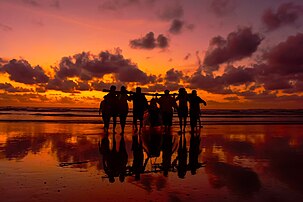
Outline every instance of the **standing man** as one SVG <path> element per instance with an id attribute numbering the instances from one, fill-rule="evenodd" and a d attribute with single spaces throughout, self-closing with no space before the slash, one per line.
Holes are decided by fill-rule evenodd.
<path id="1" fill-rule="evenodd" d="M 173 109 L 177 109 L 178 108 L 175 100 L 169 93 L 170 92 L 169 90 L 165 90 L 164 93 L 164 95 L 160 97 L 157 101 L 159 103 L 164 127 L 165 131 L 165 132 L 169 132 L 170 128 L 172 125 L 173 113 Z"/>
<path id="2" fill-rule="evenodd" d="M 194 129 L 197 125 L 197 121 L 200 120 L 200 103 L 203 103 L 205 107 L 206 106 L 206 102 L 197 95 L 197 91 L 196 90 L 192 90 L 192 93 L 189 98 L 190 108 L 190 119 L 191 131 L 194 132 Z"/>
<path id="3" fill-rule="evenodd" d="M 179 120 L 180 132 L 182 132 L 182 123 L 184 120 L 184 127 L 183 132 L 185 132 L 186 124 L 187 124 L 188 110 L 188 104 L 189 98 L 187 92 L 185 88 L 180 88 L 179 91 L 179 95 L 175 99 L 179 101 L 178 110 L 178 114 Z"/>
<path id="4" fill-rule="evenodd" d="M 109 121 L 112 116 L 113 118 L 113 133 L 115 133 L 116 124 L 116 120 L 118 115 L 119 109 L 119 101 L 116 92 L 116 86 L 112 85 L 110 88 L 110 92 L 106 95 L 104 96 L 104 100 L 106 100 L 106 104 L 108 105 L 109 111 Z M 108 131 L 108 128 L 107 129 Z"/>
<path id="5" fill-rule="evenodd" d="M 121 134 L 124 134 L 125 124 L 126 126 L 126 120 L 128 112 L 128 104 L 129 96 L 126 94 L 128 93 L 125 86 L 122 86 L 120 92 L 120 94 L 118 94 L 119 106 L 119 114 L 121 129 Z"/>
<path id="6" fill-rule="evenodd" d="M 141 131 L 143 124 L 143 118 L 144 112 L 148 107 L 148 103 L 146 98 L 144 94 L 141 93 L 141 89 L 142 88 L 138 87 L 136 88 L 136 92 L 130 97 L 133 102 L 133 125 L 135 128 L 135 132 L 137 132 L 138 131 L 137 122 L 138 118 L 140 122 L 140 125 L 139 132 L 141 132 Z"/>

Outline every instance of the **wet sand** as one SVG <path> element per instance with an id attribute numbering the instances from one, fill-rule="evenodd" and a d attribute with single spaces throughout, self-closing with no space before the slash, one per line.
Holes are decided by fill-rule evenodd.
<path id="1" fill-rule="evenodd" d="M 196 154 L 199 162 L 206 162 L 205 166 L 197 169 L 195 175 L 189 168 L 185 172 L 185 176 L 181 178 L 177 170 L 169 171 L 167 178 L 162 172 L 142 174 L 140 180 L 136 181 L 134 176 L 126 176 L 124 182 L 120 182 L 117 176 L 114 183 L 110 183 L 104 169 L 102 157 L 99 152 L 98 144 L 104 137 L 102 125 L 92 124 L 15 123 L 8 123 L 2 122 L 0 128 L 0 201 L 136 201 L 140 200 L 157 201 L 294 201 L 303 201 L 303 132 L 303 125 L 207 125 L 198 133 L 200 140 Z M 127 165 L 132 166 L 134 157 L 132 148 L 133 134 L 131 126 L 126 126 L 126 131 L 124 135 L 125 147 L 127 154 Z M 172 147 L 171 162 L 181 156 L 180 141 L 180 136 L 177 132 L 178 128 L 172 128 Z M 187 154 L 186 164 L 189 164 L 192 144 L 197 143 L 191 139 L 191 134 L 187 132 L 181 142 L 187 146 L 182 148 Z M 110 131 L 108 138 L 111 147 L 115 137 L 117 147 L 119 147 L 122 138 L 119 132 L 114 136 Z M 161 164 L 163 159 L 161 153 L 160 157 L 150 159 L 145 170 L 152 170 L 151 162 Z M 60 167 L 61 162 L 66 163 L 80 163 Z M 144 159 L 148 155 L 144 153 Z"/>

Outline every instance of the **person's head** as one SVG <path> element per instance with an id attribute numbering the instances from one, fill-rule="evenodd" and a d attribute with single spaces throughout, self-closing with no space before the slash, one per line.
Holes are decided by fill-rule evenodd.
<path id="1" fill-rule="evenodd" d="M 169 93 L 170 91 L 166 89 L 164 92 L 165 95 L 169 95 Z"/>
<path id="2" fill-rule="evenodd" d="M 126 87 L 125 86 L 121 86 L 120 91 L 122 92 L 126 92 Z"/>
<path id="3" fill-rule="evenodd" d="M 116 86 L 112 85 L 110 88 L 110 91 L 113 92 L 116 90 Z"/>
<path id="4" fill-rule="evenodd" d="M 192 95 L 196 95 L 195 96 L 197 95 L 197 91 L 196 90 L 192 90 Z"/>
<path id="5" fill-rule="evenodd" d="M 186 93 L 186 92 L 185 88 L 181 88 L 177 91 L 180 92 L 178 93 L 182 95 Z"/>
<path id="6" fill-rule="evenodd" d="M 141 93 L 141 88 L 139 87 L 136 88 L 136 93 Z"/>

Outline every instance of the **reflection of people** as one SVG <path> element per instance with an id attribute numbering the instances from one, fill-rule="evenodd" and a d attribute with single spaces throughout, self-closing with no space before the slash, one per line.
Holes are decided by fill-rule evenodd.
<path id="1" fill-rule="evenodd" d="M 109 108 L 109 112 L 110 118 L 113 117 L 113 131 L 115 134 L 116 122 L 116 118 L 118 115 L 119 107 L 118 109 L 119 103 L 118 98 L 116 92 L 115 93 L 116 88 L 117 87 L 112 85 L 110 88 L 110 92 L 106 95 L 104 96 L 104 100 L 108 100 L 106 102 L 106 108 L 107 106 Z"/>
<path id="2" fill-rule="evenodd" d="M 119 163 L 119 178 L 120 182 L 124 182 L 125 177 L 126 173 L 128 159 L 128 155 L 126 149 L 124 137 L 123 135 L 120 140 L 119 151 L 117 153 L 118 155 L 117 160 Z"/>
<path id="3" fill-rule="evenodd" d="M 178 174 L 179 179 L 180 178 L 184 178 L 186 174 L 187 170 L 187 152 L 186 141 L 185 134 L 181 134 L 180 137 L 178 151 L 178 155 L 176 159 L 174 160 L 173 165 L 177 167 Z M 184 135 L 184 139 L 183 141 L 183 137 Z M 178 165 L 176 162 L 178 161 Z M 177 166 L 175 165 L 177 164 Z"/>
<path id="4" fill-rule="evenodd" d="M 139 140 L 139 136 L 137 135 L 133 135 L 132 138 L 132 144 L 133 158 L 132 171 L 134 175 L 135 173 L 135 180 L 140 180 L 140 174 L 144 172 L 144 168 L 143 164 L 144 160 L 143 148 L 141 140 Z"/>
<path id="5" fill-rule="evenodd" d="M 188 96 L 185 88 L 180 88 L 179 91 L 179 95 L 175 99 L 179 101 L 178 112 L 179 122 L 180 128 L 180 132 L 182 132 L 182 123 L 184 120 L 184 127 L 183 131 L 185 132 L 186 125 L 187 123 L 188 111 L 188 107 L 187 102 L 189 101 L 189 97 Z"/>
<path id="6" fill-rule="evenodd" d="M 198 120 L 201 128 L 200 117 L 200 103 L 203 103 L 205 107 L 206 106 L 206 102 L 197 95 L 197 91 L 195 90 L 193 90 L 192 93 L 189 98 L 190 108 L 190 119 L 191 131 L 193 132 L 195 127 L 197 126 L 197 122 Z"/>
<path id="7" fill-rule="evenodd" d="M 173 108 L 177 109 L 177 105 L 174 98 L 169 94 L 169 90 L 165 90 L 164 93 L 164 95 L 160 97 L 157 101 L 159 103 L 164 127 L 165 127 L 165 131 L 169 130 L 172 125 L 173 113 Z"/>
<path id="8" fill-rule="evenodd" d="M 188 165 L 192 175 L 194 175 L 196 174 L 196 170 L 202 166 L 202 163 L 199 163 L 198 158 L 198 157 L 202 150 L 200 150 L 200 140 L 201 142 L 200 134 L 192 134 L 190 140 L 189 157 L 189 163 Z"/>
<path id="9" fill-rule="evenodd" d="M 113 138 L 113 145 L 112 150 L 110 150 L 108 137 L 107 136 L 103 138 L 102 137 L 101 144 L 99 144 L 99 151 L 100 153 L 103 157 L 103 167 L 104 171 L 107 175 L 111 183 L 115 182 L 115 177 L 119 177 L 119 181 L 123 182 L 125 178 L 127 161 L 128 161 L 128 157 L 125 146 L 125 142 L 123 136 L 121 138 L 119 147 L 119 151 L 118 152 L 116 148 L 116 144 L 115 135 Z"/>
<path id="10" fill-rule="evenodd" d="M 127 101 L 129 100 L 129 96 L 127 95 L 127 91 L 125 86 L 122 86 L 120 92 L 120 94 L 118 94 L 119 106 L 119 115 L 121 128 L 121 132 L 123 135 L 126 123 L 126 120 L 128 112 L 128 105 Z"/>
<path id="11" fill-rule="evenodd" d="M 141 88 L 139 87 L 136 88 L 136 93 L 135 93 L 130 97 L 133 101 L 133 124 L 135 128 L 135 132 L 138 132 L 137 123 L 138 118 L 140 121 L 140 130 L 139 128 L 140 133 L 143 125 L 143 118 L 144 112 L 148 107 L 148 103 L 146 98 L 144 94 L 141 93 Z"/>
<path id="12" fill-rule="evenodd" d="M 171 163 L 172 155 L 173 151 L 171 150 L 173 149 L 172 136 L 171 134 L 166 134 L 168 135 L 164 135 L 163 139 L 162 154 L 162 164 L 163 172 L 164 176 L 168 176 L 168 172 L 171 167 Z"/>

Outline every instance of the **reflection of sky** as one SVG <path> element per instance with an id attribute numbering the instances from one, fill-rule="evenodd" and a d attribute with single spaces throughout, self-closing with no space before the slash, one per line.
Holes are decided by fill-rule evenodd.
<path id="1" fill-rule="evenodd" d="M 81 191 L 90 191 L 94 197 L 98 198 L 97 187 L 101 189 L 107 188 L 109 198 L 118 190 L 124 190 L 123 196 L 127 193 L 139 193 L 131 197 L 140 198 L 147 194 L 159 199 L 176 197 L 183 199 L 190 198 L 184 192 L 188 192 L 191 196 L 201 196 L 207 192 L 209 197 L 214 196 L 219 192 L 223 196 L 231 197 L 230 192 L 239 197 L 255 197 L 261 199 L 269 197 L 274 193 L 281 197 L 295 199 L 302 196 L 302 180 L 299 174 L 303 167 L 302 157 L 303 147 L 303 139 L 297 132 L 303 130 L 302 126 L 222 126 L 206 126 L 201 132 L 201 141 L 200 148 L 203 152 L 199 157 L 199 161 L 207 161 L 206 167 L 198 169 L 197 174 L 192 176 L 189 170 L 184 179 L 179 179 L 176 172 L 170 172 L 167 178 L 161 173 L 142 174 L 140 181 L 135 181 L 133 177 L 127 177 L 124 183 L 117 181 L 110 185 L 103 170 L 103 166 L 100 162 L 101 157 L 98 151 L 98 142 L 103 136 L 100 128 L 90 124 L 77 126 L 73 124 L 61 125 L 44 124 L 30 125 L 12 125 L 1 123 L 0 126 L 3 132 L 0 136 L 0 147 L 1 187 L 7 187 L 7 189 L 0 190 L 0 194 L 13 194 L 8 188 L 14 186 L 21 190 L 20 196 L 28 197 L 25 191 L 36 190 L 40 198 L 46 193 L 53 195 L 59 192 L 67 197 L 71 188 L 79 190 L 78 196 Z M 128 165 L 132 164 L 133 157 L 131 149 L 132 140 L 130 131 L 126 131 L 125 138 L 126 148 L 128 155 Z M 74 162 L 87 160 L 91 162 L 85 164 L 73 165 L 62 168 L 58 166 L 60 162 Z M 188 150 L 190 146 L 190 135 L 186 134 Z M 121 139 L 118 133 L 116 138 L 118 146 Z M 246 179 L 246 185 L 241 185 L 241 178 Z M 172 155 L 172 161 L 177 157 L 177 151 Z M 161 156 L 157 160 L 158 164 L 162 162 Z M 167 194 L 163 194 L 163 190 L 170 190 Z M 278 192 L 284 187 L 283 193 Z M 162 194 L 156 196 L 157 191 Z M 200 190 L 200 195 L 195 192 Z M 113 140 L 111 134 L 109 140 Z M 248 185 L 249 180 L 253 183 Z M 83 132 L 83 128 L 88 129 Z M 152 168 L 148 165 L 147 169 Z"/>

